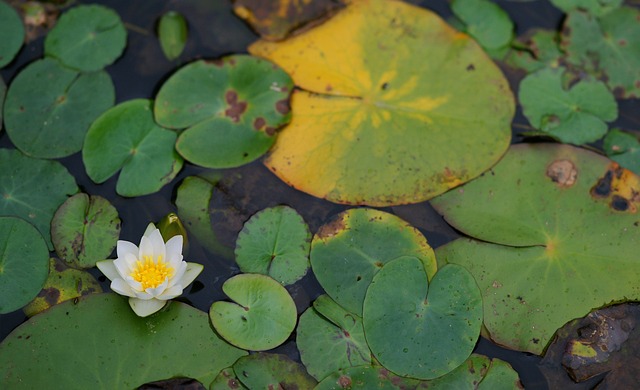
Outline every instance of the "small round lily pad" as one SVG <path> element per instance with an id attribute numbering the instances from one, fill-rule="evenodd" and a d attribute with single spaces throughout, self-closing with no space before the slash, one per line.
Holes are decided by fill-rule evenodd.
<path id="1" fill-rule="evenodd" d="M 0 1 L 0 37 L 3 37 L 0 40 L 0 69 L 11 62 L 20 49 L 24 40 L 25 30 L 22 22 L 18 14 L 13 7 L 9 5 L 4 1 Z"/>
<path id="2" fill-rule="evenodd" d="M 115 103 L 115 90 L 109 75 L 105 72 L 81 73 L 64 67 L 54 59 L 47 58 L 33 62 L 21 71 L 9 87 L 4 108 L 5 122 L 7 133 L 16 147 L 28 155 L 41 158 L 58 158 L 68 156 L 81 150 L 84 138 L 92 122 Z"/>
<path id="3" fill-rule="evenodd" d="M 287 206 L 277 206 L 260 211 L 252 216 L 244 225 L 237 238 L 235 251 L 236 259 L 241 271 L 247 273 L 258 273 L 268 275 L 284 285 L 292 284 L 306 274 L 309 267 L 309 255 L 311 235 L 307 226 L 302 217 L 293 209 Z"/>
<path id="4" fill-rule="evenodd" d="M 116 246 L 120 231 L 120 221 L 117 210 L 105 199 L 99 196 L 90 196 L 80 192 L 66 200 L 55 213 L 51 223 L 51 234 L 53 243 L 59 257 L 66 262 L 78 268 L 89 268 L 95 266 L 96 262 L 107 258 Z"/>
<path id="5" fill-rule="evenodd" d="M 489 0 L 453 0 L 451 3 L 451 8 L 455 16 L 459 18 L 465 25 L 465 31 L 474 38 L 475 38 L 482 47 L 488 50 L 494 50 L 506 47 L 511 42 L 513 35 L 514 25 L 509 16 L 500 6 Z"/>
<path id="6" fill-rule="evenodd" d="M 439 270 L 429 283 L 422 262 L 415 258 L 394 260 L 385 265 L 375 276 L 366 293 L 363 309 L 363 323 L 367 342 L 377 360 L 385 367 L 399 375 L 422 379 L 433 379 L 452 371 L 469 357 L 478 339 L 482 322 L 482 299 L 480 291 L 473 277 L 464 267 L 456 265 L 446 265 Z"/>
<path id="7" fill-rule="evenodd" d="M 230 343 L 240 348 L 257 351 L 272 349 L 283 343 L 289 336 L 295 327 L 297 318 L 295 303 L 285 288 L 279 283 L 268 276 L 257 274 L 240 274 L 229 279 L 223 284 L 222 289 L 233 302 L 218 301 L 213 303 L 209 313 L 213 326 L 220 335 Z"/>
<path id="8" fill-rule="evenodd" d="M 8 313 L 18 309 L 30 302 L 38 293 L 47 279 L 49 254 L 46 244 L 38 230 L 26 221 L 13 217 L 0 217 L 0 314 Z"/>
<path id="9" fill-rule="evenodd" d="M 120 18 L 116 12 L 109 8 L 99 5 L 81 5 L 72 8 L 61 16 L 55 26 L 49 33 L 45 41 L 45 55 L 56 58 L 66 66 L 75 69 L 89 72 L 99 70 L 112 63 L 122 54 L 126 44 L 126 31 Z"/>
<path id="10" fill-rule="evenodd" d="M 144 99 L 134 99 L 117 105 L 100 116 L 91 126 L 86 136 L 82 150 L 83 160 L 89 177 L 96 183 L 102 183 L 120 170 L 116 190 L 118 194 L 129 197 L 145 195 L 156 192 L 174 178 L 183 165 L 183 159 L 175 152 L 174 145 L 177 137 L 175 132 L 158 126 L 154 121 L 152 113 L 152 101 Z"/>
<path id="11" fill-rule="evenodd" d="M 261 353 L 257 353 L 241 357 L 234 363 L 233 367 L 236 377 L 241 381 L 243 385 L 250 389 L 313 389 L 317 383 L 315 379 L 309 375 L 301 364 L 294 361 L 287 356 L 281 354 Z"/>

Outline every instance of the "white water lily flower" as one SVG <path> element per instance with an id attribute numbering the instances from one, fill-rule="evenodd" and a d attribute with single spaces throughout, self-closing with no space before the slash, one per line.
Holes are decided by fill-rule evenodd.
<path id="1" fill-rule="evenodd" d="M 130 242 L 121 240 L 117 241 L 117 259 L 111 260 L 99 261 L 96 265 L 111 282 L 111 289 L 117 293 L 129 297 L 129 304 L 136 314 L 141 317 L 146 317 L 162 309 L 168 300 L 172 299 L 182 294 L 184 288 L 193 282 L 203 269 L 201 264 L 184 262 L 182 253 L 183 237 L 179 235 L 174 236 L 165 243 L 160 232 L 153 223 L 149 223 L 138 247 Z"/>

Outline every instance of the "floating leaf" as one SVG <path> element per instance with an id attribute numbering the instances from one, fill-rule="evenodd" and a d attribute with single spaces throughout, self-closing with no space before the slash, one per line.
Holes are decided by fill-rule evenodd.
<path id="1" fill-rule="evenodd" d="M 574 10 L 583 10 L 595 16 L 603 16 L 621 6 L 624 0 L 551 0 L 551 3 L 566 13 L 568 13 Z"/>
<path id="2" fill-rule="evenodd" d="M 472 275 L 461 266 L 447 265 L 441 268 L 429 283 L 423 265 L 417 258 L 393 260 L 384 266 L 374 277 L 365 297 L 363 309 L 363 324 L 368 345 L 379 363 L 398 375 L 422 379 L 431 379 L 439 377 L 455 369 L 469 357 L 478 339 L 482 322 L 482 297 Z"/>
<path id="3" fill-rule="evenodd" d="M 66 200 L 55 213 L 51 223 L 51 234 L 53 243 L 59 258 L 77 268 L 89 268 L 94 267 L 96 262 L 105 259 L 112 253 L 120 234 L 120 221 L 117 210 L 105 199 L 99 196 L 90 196 L 81 192 Z"/>
<path id="4" fill-rule="evenodd" d="M 436 272 L 436 263 L 433 251 L 422 234 L 407 223 L 394 215 L 372 209 L 358 208 L 348 210 L 339 214 L 330 222 L 322 226 L 313 238 L 310 256 L 311 263 L 314 274 L 328 295 L 349 312 L 362 316 L 362 305 L 366 291 L 374 276 L 389 261 L 399 258 L 417 258 L 422 262 L 429 278 Z"/>
<path id="5" fill-rule="evenodd" d="M 210 390 L 239 390 L 237 389 L 245 390 L 247 389 L 237 377 L 233 369 L 234 368 L 229 367 L 222 370 L 214 380 L 209 387 Z"/>
<path id="6" fill-rule="evenodd" d="M 562 81 L 564 68 L 545 68 L 527 76 L 520 84 L 519 91 L 519 98 L 525 115 L 532 126 L 563 142 L 578 145 L 599 140 L 607 132 L 607 122 L 615 120 L 618 115 L 616 101 L 603 82 L 591 80 L 583 80 L 578 82 L 569 89 L 563 88 Z"/>
<path id="7" fill-rule="evenodd" d="M 601 18 L 597 18 L 580 11 L 574 11 L 569 13 L 565 21 L 561 46 L 567 52 L 567 61 L 580 67 L 585 68 L 603 80 L 618 98 L 629 98 L 640 97 L 640 22 L 640 10 L 629 7 L 620 7 L 610 12 Z"/>
<path id="8" fill-rule="evenodd" d="M 102 289 L 98 281 L 88 272 L 67 267 L 61 260 L 54 258 L 49 258 L 49 274 L 40 292 L 33 301 L 23 308 L 24 313 L 30 317 L 43 311 L 55 305 L 68 300 L 93 293 L 101 293 Z"/>
<path id="9" fill-rule="evenodd" d="M 557 31 L 545 30 L 532 30 L 525 39 L 518 38 L 524 42 L 516 42 L 517 47 L 512 49 L 506 56 L 505 61 L 511 67 L 524 69 L 526 72 L 530 73 L 546 67 L 550 67 L 554 68 L 558 66 L 559 60 L 563 54 L 560 50 L 559 45 L 559 34 Z"/>
<path id="10" fill-rule="evenodd" d="M 362 323 L 362 319 L 358 316 L 345 310 L 326 295 L 322 295 L 315 300 L 313 306 L 305 311 L 300 317 L 296 333 L 296 343 L 300 354 L 300 358 L 310 374 L 317 379 L 321 380 L 331 373 L 340 369 L 371 364 L 371 353 L 365 339 Z"/>
<path id="11" fill-rule="evenodd" d="M 133 388 L 151 381 L 174 376 L 184 376 L 194 378 L 203 383 L 210 383 L 220 371 L 247 353 L 227 344 L 211 331 L 206 313 L 179 302 L 172 302 L 167 309 L 150 317 L 140 318 L 130 308 L 126 299 L 115 294 L 92 294 L 76 301 L 68 301 L 53 307 L 16 328 L 0 345 L 0 375 L 6 388 L 49 388 L 53 382 L 58 388 L 95 388 L 97 383 L 103 388 Z M 74 375 L 69 374 L 70 369 L 74 370 Z"/>
<path id="12" fill-rule="evenodd" d="M 6 91 L 6 86 L 1 76 L 0 77 L 0 130 L 2 130 L 3 126 L 3 109 Z"/>
<path id="13" fill-rule="evenodd" d="M 48 272 L 48 251 L 47 246 L 38 230 L 22 219 L 11 217 L 0 217 L 0 314 L 8 313 L 16 310 L 27 304 L 38 294 L 46 280 Z"/>
<path id="14" fill-rule="evenodd" d="M 173 60 L 179 57 L 185 46 L 187 38 L 188 32 L 186 20 L 180 13 L 173 11 L 169 11 L 162 16 L 158 24 L 158 28 L 157 33 L 163 53 L 168 60 Z"/>
<path id="15" fill-rule="evenodd" d="M 640 143 L 637 137 L 629 133 L 617 129 L 613 129 L 608 132 L 604 139 L 603 148 L 608 157 L 620 164 L 621 166 L 630 170 L 637 174 L 640 174 Z"/>
<path id="16" fill-rule="evenodd" d="M 508 46 L 513 38 L 514 25 L 509 16 L 500 6 L 488 0 L 453 0 L 451 3 L 451 8 L 455 16 L 459 18 L 465 25 L 465 31 L 475 39 L 484 48 L 488 50 L 496 50 Z"/>
<path id="17" fill-rule="evenodd" d="M 313 389 L 317 383 L 306 371 L 302 365 L 281 354 L 257 353 L 242 357 L 232 366 L 237 377 L 247 388 L 254 389 Z"/>
<path id="18" fill-rule="evenodd" d="M 62 164 L 55 161 L 48 161 L 35 159 L 25 156 L 17 150 L 0 149 L 0 195 L 0 215 L 19 217 L 33 224 L 40 232 L 47 243 L 49 250 L 53 250 L 50 233 L 50 222 L 55 212 L 68 196 L 76 193 L 78 189 L 73 178 Z"/>
<path id="19" fill-rule="evenodd" d="M 270 276 L 284 285 L 292 284 L 303 277 L 309 268 L 309 255 L 311 235 L 307 226 L 302 217 L 293 209 L 287 206 L 277 206 L 260 211 L 252 216 L 244 225 L 237 238 L 235 253 L 237 262 L 242 272 L 247 273 L 258 273 Z"/>
<path id="20" fill-rule="evenodd" d="M 289 72 L 299 88 L 292 95 L 292 121 L 280 134 L 265 163 L 282 180 L 300 190 L 337 203 L 383 206 L 418 202 L 428 199 L 477 176 L 495 163 L 507 149 L 511 134 L 510 125 L 514 110 L 513 99 L 507 83 L 500 71 L 471 38 L 452 29 L 432 12 L 401 2 L 382 0 L 355 1 L 322 25 L 280 43 L 260 41 L 249 47 L 251 53 L 272 60 Z"/>
<path id="21" fill-rule="evenodd" d="M 295 303 L 285 288 L 275 280 L 267 276 L 258 274 L 240 274 L 229 279 L 223 284 L 222 288 L 225 293 L 235 303 L 222 301 L 214 302 L 211 307 L 210 312 L 211 322 L 218 333 L 226 340 L 232 344 L 244 349 L 257 351 L 275 348 L 287 339 L 295 327 L 297 318 Z"/>
<path id="22" fill-rule="evenodd" d="M 113 106 L 115 99 L 115 89 L 107 72 L 80 73 L 66 68 L 53 59 L 46 58 L 32 63 L 19 74 L 9 87 L 4 110 L 7 133 L 16 147 L 29 156 L 44 158 L 58 158 L 68 156 L 81 150 L 83 141 L 91 123 L 106 110 Z"/>
<path id="23" fill-rule="evenodd" d="M 135 99 L 120 104 L 112 108 L 99 117 L 91 126 L 85 139 L 82 154 L 87 173 L 94 182 L 102 183 L 121 169 L 116 188 L 118 194 L 131 197 L 154 193 L 172 180 L 183 165 L 183 160 L 174 150 L 176 134 L 155 124 L 152 113 L 152 101 L 144 99 Z"/>
<path id="24" fill-rule="evenodd" d="M 188 250 L 189 244 L 187 232 L 179 217 L 176 213 L 171 212 L 166 215 L 158 222 L 157 227 L 166 243 L 169 239 L 173 237 L 178 235 L 182 236 L 183 240 L 183 253 L 187 254 Z"/>
<path id="25" fill-rule="evenodd" d="M 160 125 L 176 129 L 188 127 L 179 137 L 176 148 L 184 158 L 193 163 L 210 168 L 224 168 L 242 165 L 252 161 L 264 154 L 273 143 L 276 129 L 288 122 L 290 117 L 288 102 L 288 96 L 293 86 L 290 78 L 286 73 L 268 61 L 246 55 L 232 55 L 217 61 L 197 61 L 180 69 L 164 83 L 157 95 L 155 107 L 155 117 Z"/>
<path id="26" fill-rule="evenodd" d="M 89 72 L 99 70 L 112 63 L 121 55 L 126 45 L 126 31 L 118 14 L 109 8 L 99 5 L 81 5 L 72 8 L 60 17 L 54 28 L 47 35 L 44 45 L 46 55 L 56 58 L 65 65 L 71 68 Z"/>
<path id="27" fill-rule="evenodd" d="M 458 189 L 432 200 L 432 204 L 455 228 L 481 241 L 459 239 L 437 249 L 438 261 L 464 265 L 474 276 L 484 297 L 484 324 L 494 342 L 511 348 L 540 354 L 557 329 L 571 319 L 583 316 L 593 308 L 624 299 L 640 299 L 640 264 L 636 255 L 640 231 L 638 214 L 640 178 L 600 155 L 567 145 L 542 144 L 514 145 L 492 172 Z"/>
<path id="28" fill-rule="evenodd" d="M 342 0 L 316 0 L 312 1 L 304 0 L 280 0 L 267 2 L 258 0 L 235 0 L 233 4 L 236 15 L 245 20 L 262 38 L 270 40 L 280 40 L 284 38 L 295 29 L 326 15 L 342 6 Z"/>
<path id="29" fill-rule="evenodd" d="M 17 12 L 9 5 L 5 1 L 0 1 L 0 37 L 3 37 L 0 41 L 0 69 L 12 61 L 22 46 L 25 36 L 25 32 L 23 24 Z"/>

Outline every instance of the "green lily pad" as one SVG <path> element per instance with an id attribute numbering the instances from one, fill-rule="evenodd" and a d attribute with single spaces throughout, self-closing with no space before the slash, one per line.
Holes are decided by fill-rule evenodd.
<path id="1" fill-rule="evenodd" d="M 309 266 L 309 255 L 311 234 L 303 218 L 293 209 L 287 206 L 278 206 L 265 209 L 253 215 L 244 225 L 237 238 L 235 251 L 236 261 L 243 273 L 258 273 L 267 275 L 285 285 L 293 284 L 307 273 Z"/>
<path id="2" fill-rule="evenodd" d="M 366 291 L 374 276 L 387 263 L 398 258 L 417 258 L 422 262 L 430 279 L 436 272 L 435 256 L 425 237 L 416 229 L 401 219 L 391 214 L 373 209 L 357 208 L 340 213 L 330 222 L 322 226 L 314 236 L 311 247 L 310 260 L 314 274 L 328 295 L 346 310 L 361 316 L 363 303 Z"/>
<path id="3" fill-rule="evenodd" d="M 167 309 L 149 317 L 140 318 L 130 308 L 126 299 L 115 294 L 92 294 L 75 301 L 68 301 L 53 307 L 16 328 L 0 345 L 0 373 L 5 387 L 12 388 L 50 388 L 52 383 L 61 388 L 94 388 L 98 385 L 104 389 L 133 388 L 148 382 L 174 376 L 184 376 L 194 378 L 203 383 L 210 383 L 220 371 L 247 353 L 225 343 L 211 330 L 206 313 L 179 302 L 172 302 Z M 74 374 L 70 375 L 69 368 L 74 368 Z"/>
<path id="4" fill-rule="evenodd" d="M 372 0 L 352 2 L 323 24 L 281 42 L 258 41 L 249 47 L 250 52 L 273 61 L 290 73 L 299 89 L 293 93 L 291 102 L 293 115 L 291 123 L 280 133 L 264 164 L 284 181 L 302 191 L 337 203 L 382 206 L 422 202 L 479 175 L 495 163 L 507 149 L 511 135 L 510 126 L 514 111 L 513 97 L 501 72 L 472 38 L 453 29 L 431 11 L 398 1 Z"/>
<path id="5" fill-rule="evenodd" d="M 618 98 L 640 98 L 640 22 L 640 10 L 629 7 L 619 7 L 599 19 L 584 12 L 576 11 L 570 12 L 565 21 L 561 46 L 567 54 L 567 62 L 586 69 L 603 80 Z"/>
<path id="6" fill-rule="evenodd" d="M 37 229 L 27 222 L 21 219 L 12 217 L 0 217 L 0 314 L 8 313 L 18 309 L 30 302 L 40 291 L 48 276 L 48 251 L 47 246 L 40 233 Z"/>
<path id="7" fill-rule="evenodd" d="M 574 10 L 582 10 L 596 16 L 603 16 L 621 6 L 624 0 L 551 0 L 552 4 L 567 13 L 568 13 Z"/>
<path id="8" fill-rule="evenodd" d="M 488 0 L 453 0 L 451 3 L 451 8 L 455 16 L 461 20 L 465 25 L 465 31 L 475 39 L 484 48 L 488 50 L 496 50 L 508 46 L 513 38 L 514 25 L 509 16 L 500 6 Z"/>
<path id="9" fill-rule="evenodd" d="M 384 266 L 374 278 L 366 293 L 363 309 L 363 324 L 367 342 L 373 354 L 382 365 L 396 374 L 421 379 L 431 379 L 439 377 L 455 369 L 469 357 L 479 337 L 482 323 L 482 297 L 472 275 L 459 265 L 446 265 L 438 270 L 430 283 L 423 265 L 417 258 L 393 260 Z"/>
<path id="10" fill-rule="evenodd" d="M 126 45 L 127 34 L 119 15 L 111 9 L 100 5 L 81 5 L 72 8 L 60 17 L 55 26 L 46 37 L 44 45 L 46 55 L 56 58 L 67 67 L 88 72 L 99 70 L 114 62 L 122 53 Z"/>
<path id="11" fill-rule="evenodd" d="M 6 92 L 6 86 L 1 76 L 0 77 L 0 130 L 4 129 L 3 128 L 3 109 Z"/>
<path id="12" fill-rule="evenodd" d="M 177 214 L 173 212 L 170 212 L 161 219 L 156 225 L 161 234 L 162 238 L 166 243 L 171 238 L 178 235 L 182 236 L 183 240 L 183 254 L 185 254 L 185 258 L 189 247 L 189 242 L 187 232 L 182 222 Z"/>
<path id="13" fill-rule="evenodd" d="M 88 272 L 68 267 L 63 261 L 55 258 L 49 258 L 49 274 L 41 290 L 36 297 L 36 298 L 23 308 L 25 314 L 30 317 L 43 311 L 59 303 L 82 296 L 94 293 L 99 293 L 103 292 L 99 282 Z"/>
<path id="14" fill-rule="evenodd" d="M 464 265 L 474 276 L 484 297 L 484 324 L 493 341 L 510 348 L 541 354 L 557 328 L 572 319 L 586 315 L 592 309 L 614 301 L 640 299 L 640 263 L 635 255 L 640 232 L 638 213 L 640 185 L 640 178 L 598 154 L 567 145 L 544 144 L 514 145 L 492 172 L 456 190 L 432 200 L 432 205 L 457 229 L 479 240 L 459 239 L 437 249 L 438 261 Z"/>
<path id="15" fill-rule="evenodd" d="M 300 358 L 310 374 L 317 379 L 321 380 L 331 373 L 340 369 L 371 364 L 371 353 L 365 339 L 362 323 L 362 319 L 358 316 L 345 310 L 326 295 L 322 295 L 314 301 L 313 307 L 306 310 L 300 317 L 296 333 L 296 343 L 300 354 Z"/>
<path id="16" fill-rule="evenodd" d="M 221 371 L 210 385 L 208 390 L 237 390 L 239 389 L 244 390 L 249 389 L 243 385 L 237 377 L 232 367 L 228 367 Z"/>
<path id="17" fill-rule="evenodd" d="M 604 139 L 603 148 L 608 157 L 620 164 L 621 166 L 630 170 L 637 174 L 640 174 L 640 142 L 636 136 L 627 132 L 624 132 L 618 129 L 613 129 L 608 132 Z"/>
<path id="18" fill-rule="evenodd" d="M 276 129 L 288 122 L 290 117 L 288 102 L 288 96 L 293 86 L 290 78 L 284 71 L 267 61 L 246 55 L 232 55 L 217 61 L 197 61 L 180 69 L 164 83 L 156 97 L 155 118 L 160 125 L 176 129 L 188 127 L 179 137 L 176 148 L 184 158 L 195 164 L 212 168 L 223 168 L 239 166 L 252 161 L 264 154 L 273 143 Z"/>
<path id="19" fill-rule="evenodd" d="M 162 16 L 159 21 L 157 31 L 158 37 L 163 53 L 168 60 L 173 60 L 179 57 L 185 46 L 188 34 L 187 24 L 185 19 L 180 13 L 173 11 L 169 11 Z"/>
<path id="20" fill-rule="evenodd" d="M 560 37 L 558 31 L 536 29 L 532 31 L 523 38 L 519 38 L 512 49 L 504 59 L 505 63 L 512 67 L 524 69 L 526 72 L 531 73 L 546 67 L 557 68 L 560 59 L 563 55 L 559 47 Z"/>
<path id="21" fill-rule="evenodd" d="M 217 332 L 227 341 L 240 348 L 257 351 L 272 349 L 285 342 L 295 327 L 297 318 L 295 303 L 285 288 L 279 283 L 268 276 L 257 274 L 240 274 L 229 279 L 223 284 L 222 288 L 225 293 L 235 303 L 222 301 L 214 302 L 211 307 L 209 314 L 213 325 Z"/>
<path id="22" fill-rule="evenodd" d="M 545 68 L 527 76 L 520 84 L 519 91 L 519 98 L 525 115 L 533 127 L 563 142 L 578 145 L 599 140 L 607 131 L 607 123 L 615 120 L 618 115 L 617 104 L 613 96 L 604 83 L 593 80 L 583 80 L 578 82 L 569 89 L 564 88 L 562 82 L 564 68 Z"/>
<path id="23" fill-rule="evenodd" d="M 94 267 L 96 262 L 105 259 L 112 253 L 120 234 L 121 222 L 116 209 L 105 199 L 99 196 L 90 196 L 80 192 L 66 200 L 55 213 L 51 223 L 51 234 L 53 243 L 59 257 L 67 263 L 77 268 L 89 268 Z"/>
<path id="24" fill-rule="evenodd" d="M 183 161 L 173 148 L 177 137 L 175 132 L 158 126 L 154 121 L 152 113 L 152 101 L 144 99 L 134 99 L 117 105 L 100 116 L 91 126 L 85 138 L 82 154 L 87 173 L 92 180 L 97 183 L 103 182 L 120 170 L 116 190 L 119 195 L 131 197 L 154 193 L 171 181 L 182 167 Z"/>
<path id="25" fill-rule="evenodd" d="M 22 22 L 18 14 L 15 9 L 3 1 L 0 1 L 0 36 L 3 38 L 0 41 L 0 69 L 12 61 L 22 46 L 25 34 L 25 30 Z"/>
<path id="26" fill-rule="evenodd" d="M 0 215 L 19 217 L 33 224 L 40 232 L 50 251 L 54 248 L 51 242 L 50 229 L 50 224 L 56 210 L 68 197 L 78 191 L 75 181 L 63 165 L 55 161 L 40 160 L 28 157 L 16 150 L 0 149 L 0 180 Z"/>
<path id="27" fill-rule="evenodd" d="M 234 371 L 238 379 L 249 389 L 313 389 L 317 383 L 315 379 L 308 374 L 302 365 L 281 354 L 257 353 L 242 357 L 235 362 L 233 366 Z"/>
<path id="28" fill-rule="evenodd" d="M 81 150 L 83 141 L 91 123 L 101 114 L 112 106 L 115 100 L 115 90 L 109 75 L 105 72 L 81 73 L 65 68 L 54 59 L 46 58 L 32 63 L 17 76 L 10 86 L 7 95 L 4 110 L 7 133 L 16 147 L 28 155 L 41 158 L 58 158 L 68 156 Z"/>

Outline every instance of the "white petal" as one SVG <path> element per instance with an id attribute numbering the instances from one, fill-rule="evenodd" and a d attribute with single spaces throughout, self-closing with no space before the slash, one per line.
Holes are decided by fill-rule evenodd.
<path id="1" fill-rule="evenodd" d="M 121 277 L 118 272 L 115 266 L 114 265 L 114 260 L 105 260 L 101 261 L 98 261 L 96 264 L 97 268 L 110 280 L 112 280 L 112 281 Z"/>
<path id="2" fill-rule="evenodd" d="M 131 307 L 136 314 L 141 317 L 145 317 L 150 315 L 158 311 L 164 307 L 167 301 L 158 300 L 154 299 L 146 300 L 142 300 L 135 298 L 130 298 L 129 303 Z"/>
<path id="3" fill-rule="evenodd" d="M 148 293 L 145 291 L 138 291 L 134 290 L 135 296 L 137 298 L 143 300 L 148 300 L 153 299 L 153 296 L 152 296 Z"/>
<path id="4" fill-rule="evenodd" d="M 141 283 L 135 280 L 130 276 L 128 276 L 124 278 L 125 282 L 135 291 L 143 291 Z"/>
<path id="5" fill-rule="evenodd" d="M 182 286 L 178 285 L 174 286 L 166 289 L 161 295 L 156 298 L 162 300 L 167 300 L 172 299 L 182 294 L 183 290 Z"/>
<path id="6" fill-rule="evenodd" d="M 155 298 L 162 294 L 167 287 L 168 281 L 168 279 L 164 279 L 166 280 L 155 288 L 148 287 L 150 288 L 145 289 L 145 293 L 146 292 L 150 295 Z"/>
<path id="7" fill-rule="evenodd" d="M 183 261 L 181 261 L 178 266 L 177 268 L 174 268 L 175 272 L 171 279 L 169 280 L 168 287 L 172 287 L 177 284 L 182 278 L 187 268 L 187 263 Z"/>
<path id="8" fill-rule="evenodd" d="M 139 248 L 134 244 L 130 242 L 122 240 L 118 240 L 117 243 L 117 257 L 120 258 L 125 258 L 126 254 L 130 254 L 134 256 L 135 257 L 137 257 L 139 250 Z"/>
<path id="9" fill-rule="evenodd" d="M 172 237 L 167 241 L 166 246 L 166 260 L 172 268 L 177 269 L 179 265 L 183 258 L 182 252 L 183 242 L 183 238 L 180 234 Z"/>
<path id="10" fill-rule="evenodd" d="M 118 278 L 113 280 L 110 286 L 113 291 L 121 295 L 127 296 L 130 297 L 136 297 L 136 292 L 132 289 L 130 285 L 126 283 L 123 279 Z"/>
<path id="11" fill-rule="evenodd" d="M 152 231 L 149 236 L 153 249 L 154 258 L 161 257 L 163 261 L 166 261 L 166 255 L 165 242 L 160 232 L 157 228 L 156 230 Z"/>
<path id="12" fill-rule="evenodd" d="M 156 230 L 157 229 L 155 225 L 153 223 L 149 223 L 149 224 L 146 229 L 143 235 L 144 236 L 149 237 L 152 231 Z"/>
<path id="13" fill-rule="evenodd" d="M 187 268 L 184 274 L 176 284 L 182 286 L 183 288 L 187 286 L 192 283 L 195 279 L 202 271 L 204 267 L 200 264 L 194 263 L 187 263 Z"/>
<path id="14" fill-rule="evenodd" d="M 144 260 L 144 256 L 154 256 L 154 249 L 151 241 L 149 237 L 143 236 L 140 243 L 139 252 L 138 258 L 141 260 Z"/>
<path id="15" fill-rule="evenodd" d="M 119 277 L 123 279 L 127 279 L 131 274 L 132 270 L 128 264 L 128 262 L 123 258 L 116 258 L 113 263 L 114 267 L 117 271 L 120 276 Z"/>
<path id="16" fill-rule="evenodd" d="M 137 255 L 130 254 L 126 254 L 124 258 L 124 260 L 130 272 L 133 272 L 137 267 L 137 262 L 139 259 L 135 256 Z"/>

